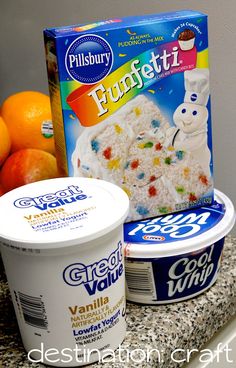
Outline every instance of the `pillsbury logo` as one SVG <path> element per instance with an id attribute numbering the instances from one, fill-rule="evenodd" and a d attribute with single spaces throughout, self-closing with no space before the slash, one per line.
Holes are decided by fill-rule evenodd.
<path id="1" fill-rule="evenodd" d="M 121 241 L 119 241 L 116 249 L 110 254 L 108 258 L 104 258 L 94 263 L 86 265 L 82 263 L 76 263 L 69 265 L 65 268 L 63 272 L 63 276 L 64 282 L 70 286 L 78 286 L 83 285 L 85 289 L 89 295 L 93 295 L 97 293 L 106 289 L 112 285 L 116 283 L 123 273 L 124 270 L 122 260 L 122 245 Z"/>
<path id="2" fill-rule="evenodd" d="M 190 98 L 192 102 L 196 102 L 197 100 L 197 95 L 198 94 L 195 93 L 191 94 Z"/>
<path id="3" fill-rule="evenodd" d="M 110 71 L 112 67 L 113 63 L 113 53 L 111 48 L 107 41 L 103 38 L 96 35 L 90 34 L 88 35 L 84 35 L 74 40 L 69 47 L 66 53 L 65 60 L 65 65 L 68 73 L 72 79 L 81 83 L 86 84 L 94 84 L 103 79 Z"/>

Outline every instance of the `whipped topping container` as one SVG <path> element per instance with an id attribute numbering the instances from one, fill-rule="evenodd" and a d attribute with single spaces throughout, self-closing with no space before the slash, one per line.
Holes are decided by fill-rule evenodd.
<path id="1" fill-rule="evenodd" d="M 130 223 L 124 225 L 126 281 L 127 290 L 126 295 L 128 300 L 144 304 L 162 304 L 182 301 L 196 296 L 211 287 L 216 280 L 220 268 L 225 237 L 233 227 L 235 220 L 235 214 L 233 205 L 229 198 L 219 191 L 215 189 L 215 200 L 213 205 L 185 211 L 152 219 Z"/>

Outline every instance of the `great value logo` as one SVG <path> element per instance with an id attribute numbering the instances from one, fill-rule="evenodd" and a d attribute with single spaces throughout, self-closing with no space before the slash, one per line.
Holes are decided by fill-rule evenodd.
<path id="1" fill-rule="evenodd" d="M 111 48 L 107 41 L 103 38 L 96 35 L 90 34 L 88 35 L 84 35 L 74 40 L 69 47 L 66 53 L 65 60 L 65 65 L 68 73 L 72 79 L 81 83 L 86 84 L 93 84 L 103 79 L 110 71 L 112 67 L 113 63 L 113 53 Z"/>
<path id="2" fill-rule="evenodd" d="M 27 208 L 34 207 L 40 210 L 44 210 L 56 208 L 58 207 L 88 198 L 78 186 L 72 185 L 64 189 L 58 191 L 54 193 L 48 193 L 35 197 L 25 197 L 14 200 L 14 206 L 18 208 Z"/>
<path id="3" fill-rule="evenodd" d="M 120 240 L 116 249 L 110 254 L 108 258 L 103 258 L 96 262 L 86 265 L 82 263 L 75 263 L 68 266 L 64 269 L 63 274 L 63 278 L 66 283 L 71 286 L 78 286 L 83 285 L 89 295 L 93 295 L 100 291 L 104 290 L 116 283 L 123 273 L 122 254 L 122 244 Z"/>

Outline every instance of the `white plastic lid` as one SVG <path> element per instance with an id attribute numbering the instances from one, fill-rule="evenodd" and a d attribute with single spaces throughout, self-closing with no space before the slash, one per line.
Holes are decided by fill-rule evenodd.
<path id="1" fill-rule="evenodd" d="M 128 213 L 129 207 L 129 199 L 125 192 L 117 186 L 108 182 L 102 180 L 73 177 L 68 177 L 42 181 L 26 185 L 16 189 L 0 197 L 0 240 L 3 244 L 13 246 L 20 248 L 45 250 L 62 248 L 87 242 L 107 234 L 121 224 L 125 219 Z"/>
<path id="2" fill-rule="evenodd" d="M 207 246 L 212 244 L 225 237 L 231 230 L 235 222 L 235 213 L 233 204 L 228 197 L 218 190 L 215 190 L 215 200 L 212 205 L 191 209 L 185 211 L 159 217 L 142 221 L 138 221 L 126 224 L 124 226 L 125 253 L 127 257 L 140 258 L 154 258 L 171 256 L 195 252 Z"/>

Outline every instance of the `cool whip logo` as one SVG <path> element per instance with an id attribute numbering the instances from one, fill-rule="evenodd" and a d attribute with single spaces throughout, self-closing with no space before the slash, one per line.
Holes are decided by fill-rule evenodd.
<path id="1" fill-rule="evenodd" d="M 101 80 L 110 72 L 113 62 L 113 53 L 111 48 L 107 41 L 101 37 L 93 34 L 89 34 L 80 37 L 73 41 L 66 53 L 65 60 L 65 65 L 68 73 L 74 80 L 84 84 L 93 84 Z"/>
<path id="2" fill-rule="evenodd" d="M 75 263 L 70 265 L 66 267 L 63 273 L 63 278 L 66 283 L 71 286 L 78 286 L 83 285 L 85 289 L 89 295 L 93 295 L 97 293 L 106 289 L 115 283 L 120 278 L 123 273 L 122 254 L 122 244 L 119 240 L 116 250 L 111 253 L 108 258 L 104 258 L 94 263 L 86 265 L 82 263 Z"/>
<path id="3" fill-rule="evenodd" d="M 34 207 L 40 210 L 45 210 L 62 206 L 63 205 L 70 204 L 88 198 L 78 186 L 72 185 L 64 189 L 58 191 L 54 193 L 49 193 L 45 194 L 35 197 L 26 197 L 20 198 L 14 201 L 14 206 L 18 208 L 27 208 Z"/>
<path id="4" fill-rule="evenodd" d="M 190 291 L 193 286 L 199 286 L 199 290 L 209 283 L 207 283 L 214 269 L 214 264 L 212 261 L 212 256 L 214 249 L 214 245 L 212 245 L 209 251 L 204 253 L 198 258 L 190 258 L 186 257 L 178 260 L 170 267 L 168 275 L 170 280 L 167 282 L 168 286 L 168 297 L 173 297 L 177 293 L 183 293 L 186 289 Z"/>
<path id="5" fill-rule="evenodd" d="M 128 232 L 128 237 L 135 236 L 135 240 L 139 240 L 139 235 L 157 233 L 155 236 L 160 236 L 157 234 L 163 234 L 168 234 L 169 239 L 167 237 L 167 235 L 165 235 L 166 240 L 167 240 L 182 239 L 193 236 L 202 230 L 202 227 L 206 226 L 211 215 L 211 211 L 206 211 L 199 214 L 193 212 L 193 213 L 173 215 L 169 215 L 164 217 L 159 217 L 152 220 L 151 221 L 147 220 L 141 222 L 137 224 L 135 228 Z M 133 240 L 129 238 L 129 241 Z M 145 240 L 149 240 L 147 237 Z"/>

